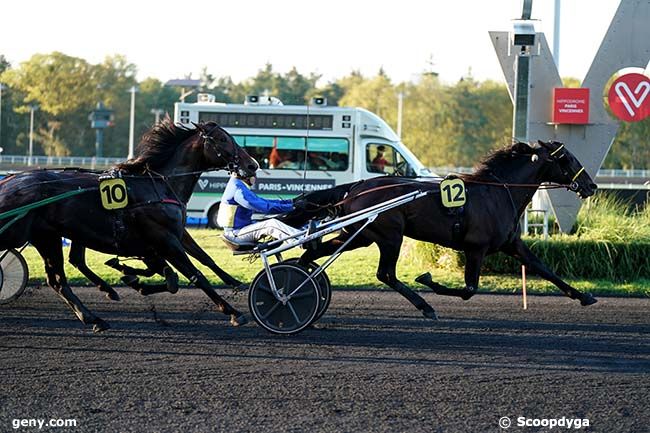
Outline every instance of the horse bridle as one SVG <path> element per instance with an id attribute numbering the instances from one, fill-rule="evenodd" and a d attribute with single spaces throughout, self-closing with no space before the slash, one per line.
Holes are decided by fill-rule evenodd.
<path id="1" fill-rule="evenodd" d="M 211 145 L 218 158 L 223 159 L 226 163 L 226 170 L 230 172 L 235 172 L 239 170 L 240 166 L 240 161 L 239 152 L 236 151 L 235 147 L 236 145 L 233 139 L 231 143 L 232 151 L 228 153 L 218 145 L 216 139 L 210 135 L 217 129 L 222 130 L 216 123 L 209 131 L 204 131 L 203 129 L 199 129 L 200 133 L 200 137 L 204 140 L 204 146 L 207 144 Z"/>
<path id="2" fill-rule="evenodd" d="M 564 176 L 569 177 L 568 164 L 563 163 L 569 159 L 563 159 L 566 155 L 565 151 L 556 156 L 556 154 L 562 150 L 566 145 L 562 144 L 556 149 L 550 153 L 551 158 L 556 162 L 557 162 L 561 169 Z M 567 188 L 572 191 L 577 192 L 579 189 L 579 185 L 576 181 L 580 174 L 586 169 L 582 166 L 573 176 Z"/>

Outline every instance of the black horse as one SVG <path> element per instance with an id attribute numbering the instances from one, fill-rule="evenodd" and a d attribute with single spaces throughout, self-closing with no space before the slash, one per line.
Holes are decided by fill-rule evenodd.
<path id="1" fill-rule="evenodd" d="M 350 250 L 376 243 L 381 253 L 376 277 L 404 296 L 428 318 L 436 319 L 435 310 L 421 297 L 400 281 L 396 275 L 396 265 L 404 236 L 464 251 L 466 257 L 465 274 L 465 289 L 450 289 L 432 281 L 429 273 L 421 275 L 416 281 L 429 287 L 437 294 L 457 296 L 468 299 L 477 292 L 481 265 L 486 255 L 502 252 L 519 260 L 531 271 L 552 282 L 571 298 L 579 300 L 585 306 L 598 302 L 591 294 L 580 292 L 563 281 L 540 261 L 521 240 L 518 221 L 539 185 L 546 182 L 563 184 L 583 198 L 593 195 L 596 186 L 579 162 L 560 142 L 540 142 L 535 147 L 520 142 L 493 153 L 480 163 L 473 174 L 461 176 L 466 186 L 466 205 L 453 210 L 442 205 L 440 184 L 396 177 L 382 177 L 340 186 L 330 190 L 311 193 L 302 197 L 300 206 L 282 220 L 286 223 L 297 226 L 312 218 L 320 218 L 332 211 L 331 205 L 336 204 L 336 216 L 343 216 L 416 190 L 429 192 L 426 196 L 383 213 L 351 242 L 345 249 Z M 360 225 L 352 225 L 335 238 L 305 252 L 300 260 L 304 265 L 332 253 L 345 242 Z"/>
<path id="2" fill-rule="evenodd" d="M 231 323 L 236 326 L 246 321 L 244 315 L 232 307 L 217 294 L 203 275 L 191 262 L 185 252 L 182 241 L 184 231 L 185 211 L 183 203 L 187 202 L 201 173 L 207 170 L 227 168 L 253 176 L 258 167 L 257 162 L 238 146 L 232 136 L 212 122 L 198 125 L 193 129 L 178 126 L 167 120 L 157 125 L 145 134 L 139 146 L 139 157 L 118 166 L 128 189 L 128 205 L 122 209 L 106 210 L 102 205 L 97 174 L 68 170 L 59 171 L 39 170 L 11 176 L 0 183 L 0 213 L 9 210 L 69 191 L 83 189 L 87 192 L 31 210 L 18 224 L 0 234 L 0 249 L 19 247 L 29 241 L 44 259 L 48 283 L 64 300 L 84 324 L 92 324 L 95 332 L 105 330 L 109 325 L 88 310 L 72 292 L 64 274 L 61 236 L 71 239 L 74 245 L 120 256 L 139 257 L 163 267 L 173 266 L 182 274 L 206 293 L 216 304 L 220 311 L 231 316 Z"/>

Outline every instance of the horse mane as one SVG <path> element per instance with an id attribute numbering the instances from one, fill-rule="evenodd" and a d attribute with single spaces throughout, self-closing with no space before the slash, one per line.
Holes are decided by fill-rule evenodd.
<path id="1" fill-rule="evenodd" d="M 524 142 L 517 141 L 500 149 L 495 150 L 484 157 L 473 167 L 475 172 L 461 176 L 466 179 L 482 179 L 491 174 L 499 176 L 507 174 L 513 169 L 513 163 L 516 163 L 519 159 L 518 157 L 524 155 L 529 156 L 537 152 L 535 147 Z"/>
<path id="2" fill-rule="evenodd" d="M 144 172 L 146 168 L 155 169 L 159 168 L 165 164 L 173 155 L 177 149 L 179 144 L 183 142 L 196 133 L 197 129 L 192 129 L 173 122 L 167 114 L 162 121 L 155 125 L 148 131 L 143 136 L 136 149 L 135 157 L 117 165 L 116 168 L 127 173 L 135 174 Z"/>

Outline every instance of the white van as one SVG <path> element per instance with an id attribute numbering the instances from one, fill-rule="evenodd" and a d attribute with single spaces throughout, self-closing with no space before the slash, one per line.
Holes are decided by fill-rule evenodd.
<path id="1" fill-rule="evenodd" d="M 214 95 L 199 94 L 197 103 L 175 103 L 175 122 L 191 127 L 193 122 L 214 121 L 229 132 L 244 149 L 259 162 L 258 180 L 254 188 L 257 194 L 271 198 L 291 198 L 303 192 L 330 188 L 339 184 L 387 174 L 417 177 L 431 175 L 429 171 L 406 147 L 385 121 L 363 108 L 329 107 L 323 98 L 314 98 L 310 106 L 284 105 L 275 97 L 247 96 L 245 104 L 228 104 L 215 102 Z M 202 175 L 188 204 L 188 217 L 206 221 L 210 227 L 216 227 L 216 216 L 222 192 L 228 179 L 224 172 L 209 172 Z"/>

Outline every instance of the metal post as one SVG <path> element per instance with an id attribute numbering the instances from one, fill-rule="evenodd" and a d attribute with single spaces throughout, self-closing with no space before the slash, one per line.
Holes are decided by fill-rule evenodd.
<path id="1" fill-rule="evenodd" d="M 554 9 L 554 22 L 553 45 L 553 56 L 556 67 L 559 71 L 560 46 L 560 16 L 561 0 L 555 0 Z"/>
<path id="2" fill-rule="evenodd" d="M 155 115 L 155 124 L 157 124 L 160 122 L 160 118 L 163 113 L 164 115 L 164 110 L 162 109 L 154 108 L 150 110 L 151 113 Z"/>
<path id="3" fill-rule="evenodd" d="M 28 161 L 28 166 L 32 166 L 33 148 L 33 135 L 34 113 L 36 109 L 36 108 L 33 104 L 30 107 L 30 119 L 29 140 Z"/>
<path id="4" fill-rule="evenodd" d="M 0 84 L 0 153 L 1 153 L 3 148 L 2 147 L 2 93 L 5 87 L 1 82 Z"/>
<path id="5" fill-rule="evenodd" d="M 96 131 L 96 157 L 99 158 L 103 156 L 104 131 L 103 128 L 97 128 Z"/>
<path id="6" fill-rule="evenodd" d="M 134 139 L 135 117 L 135 94 L 137 90 L 136 86 L 132 86 L 129 91 L 131 94 L 130 118 L 129 135 L 129 140 L 128 159 L 134 158 Z"/>
<path id="7" fill-rule="evenodd" d="M 398 103 L 397 124 L 397 135 L 400 139 L 401 141 L 402 133 L 402 126 L 403 104 L 403 92 L 399 92 L 398 95 Z"/>

